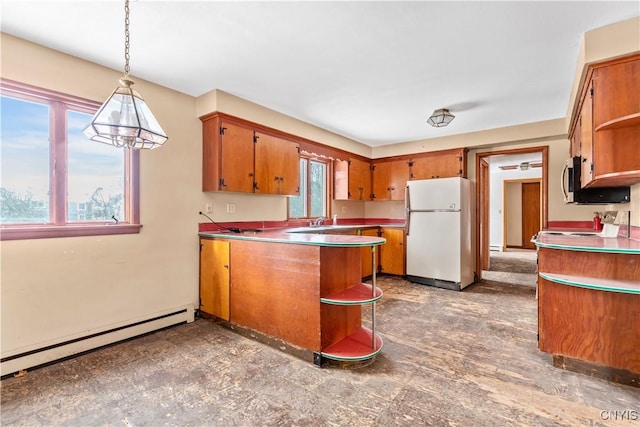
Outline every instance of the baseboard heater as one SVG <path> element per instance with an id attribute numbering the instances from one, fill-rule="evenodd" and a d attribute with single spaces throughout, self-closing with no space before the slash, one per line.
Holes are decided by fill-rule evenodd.
<path id="1" fill-rule="evenodd" d="M 112 327 L 94 332 L 90 331 L 85 335 L 73 338 L 60 342 L 25 351 L 18 350 L 15 354 L 5 356 L 0 359 L 0 369 L 2 377 L 16 372 L 48 363 L 131 338 L 160 329 L 182 323 L 194 322 L 195 312 L 193 305 L 183 307 L 155 314 L 139 319 L 135 319 L 125 324 L 112 325 Z"/>
<path id="2" fill-rule="evenodd" d="M 502 246 L 500 245 L 490 245 L 489 248 L 490 251 L 494 251 L 501 252 L 502 250 Z"/>

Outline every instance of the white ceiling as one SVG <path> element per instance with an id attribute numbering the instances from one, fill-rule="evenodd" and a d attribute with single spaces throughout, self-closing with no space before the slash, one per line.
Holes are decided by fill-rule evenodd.
<path id="1" fill-rule="evenodd" d="M 363 143 L 377 146 L 565 117 L 583 32 L 640 15 L 639 1 L 612 2 L 552 1 L 526 2 L 357 2 L 276 2 L 162 1 L 141 0 L 131 3 L 131 75 L 195 96 L 219 89 Z M 3 32 L 121 71 L 124 66 L 124 1 L 64 1 L 1 0 L 1 27 Z M 447 128 L 432 128 L 425 121 L 436 108 L 449 108 L 456 117 Z"/>

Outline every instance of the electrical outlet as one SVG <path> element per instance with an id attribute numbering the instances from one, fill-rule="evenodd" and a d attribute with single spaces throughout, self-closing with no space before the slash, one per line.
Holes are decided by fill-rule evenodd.
<path id="1" fill-rule="evenodd" d="M 341 209 L 341 213 L 344 213 L 342 214 L 346 213 L 347 209 L 346 206 L 342 206 Z"/>
<path id="2" fill-rule="evenodd" d="M 236 211 L 236 204 L 234 203 L 227 203 L 226 208 L 226 212 L 229 213 L 235 213 Z"/>
<path id="3" fill-rule="evenodd" d="M 213 213 L 213 207 L 212 203 L 206 203 L 205 209 L 205 213 L 209 214 Z"/>

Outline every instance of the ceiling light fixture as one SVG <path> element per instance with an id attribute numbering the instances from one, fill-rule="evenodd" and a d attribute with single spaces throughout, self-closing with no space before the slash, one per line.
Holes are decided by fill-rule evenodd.
<path id="1" fill-rule="evenodd" d="M 455 117 L 454 115 L 450 113 L 448 109 L 436 109 L 427 121 L 431 126 L 438 127 L 444 127 L 448 125 Z"/>
<path id="2" fill-rule="evenodd" d="M 523 162 L 519 164 L 519 169 L 525 171 L 523 170 L 528 170 L 530 167 L 530 163 L 528 162 Z"/>
<path id="3" fill-rule="evenodd" d="M 151 111 L 139 93 L 131 88 L 135 82 L 129 78 L 129 37 L 129 0 L 125 0 L 125 60 L 124 75 L 119 81 L 119 85 L 98 110 L 89 124 L 84 130 L 84 134 L 92 140 L 122 148 L 145 149 L 153 149 L 163 145 L 168 138 Z"/>

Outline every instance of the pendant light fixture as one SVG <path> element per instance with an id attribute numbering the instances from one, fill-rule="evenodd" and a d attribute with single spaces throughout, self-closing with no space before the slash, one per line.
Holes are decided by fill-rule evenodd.
<path id="1" fill-rule="evenodd" d="M 145 149 L 153 149 L 163 145 L 168 138 L 151 111 L 139 93 L 131 88 L 135 84 L 129 77 L 130 68 L 129 63 L 129 0 L 125 0 L 125 60 L 124 75 L 119 81 L 119 85 L 98 110 L 84 130 L 84 134 L 92 140 L 122 148 Z"/>
<path id="2" fill-rule="evenodd" d="M 454 115 L 450 113 L 448 109 L 436 109 L 427 121 L 431 126 L 438 127 L 444 127 L 448 125 L 455 117 Z"/>

